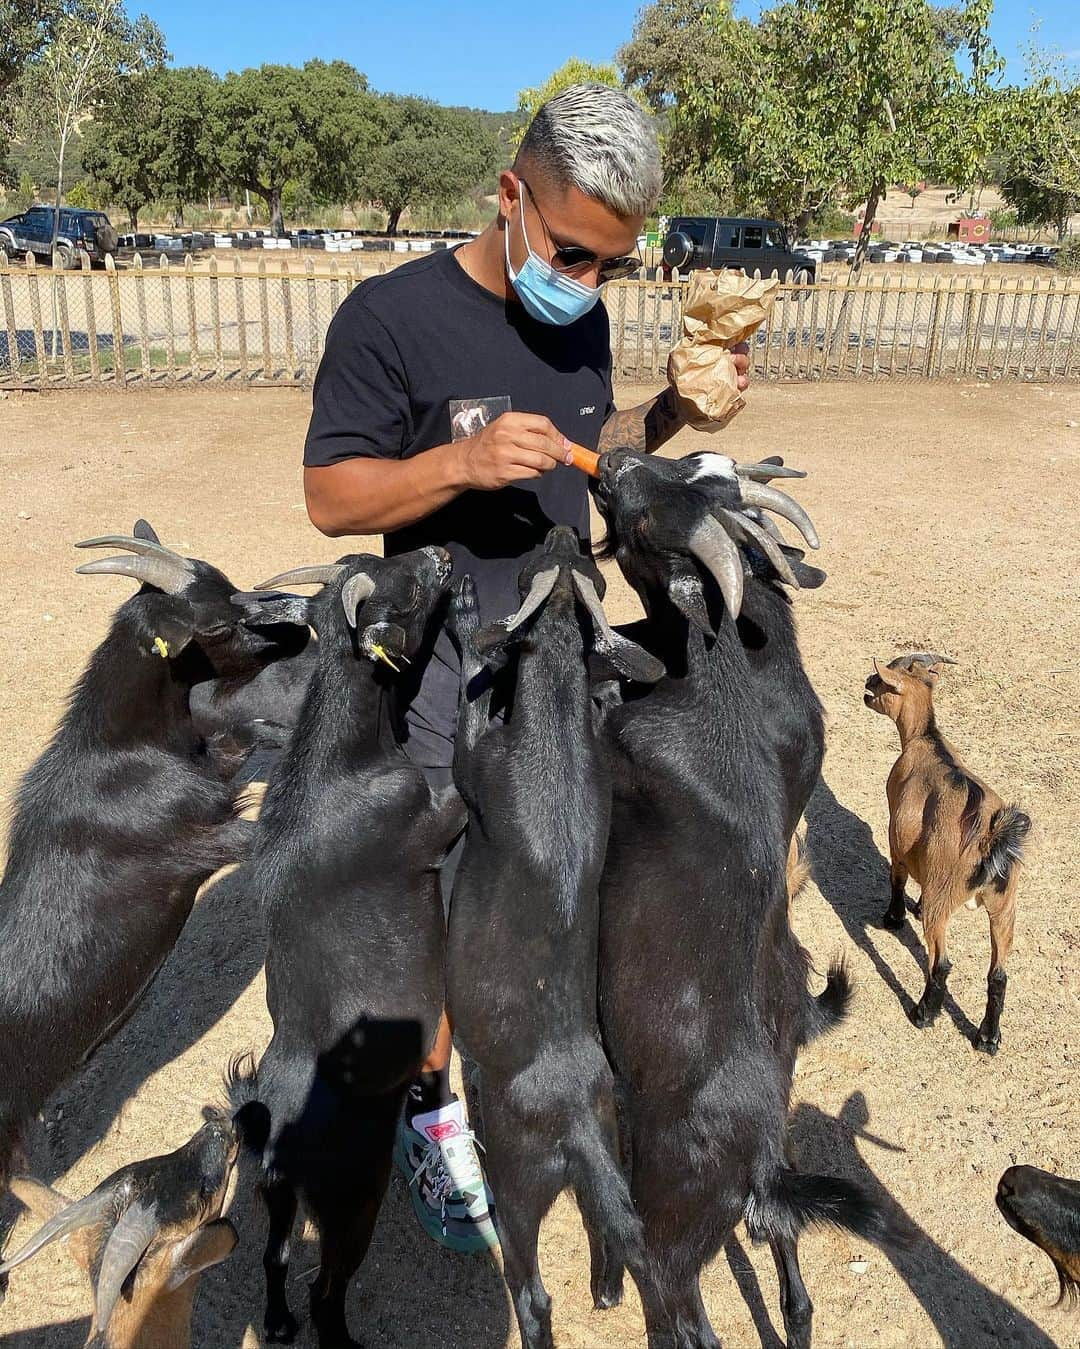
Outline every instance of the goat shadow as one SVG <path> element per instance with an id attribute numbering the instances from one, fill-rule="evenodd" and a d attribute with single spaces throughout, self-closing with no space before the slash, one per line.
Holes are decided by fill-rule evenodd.
<path id="1" fill-rule="evenodd" d="M 394 1167 L 368 1252 L 350 1284 L 345 1310 L 357 1342 L 386 1349 L 413 1349 L 421 1343 L 436 1349 L 502 1349 L 510 1332 L 510 1305 L 498 1262 L 492 1254 L 461 1255 L 439 1246 L 423 1231 L 413 1211 L 408 1180 Z M 267 1230 L 266 1211 L 257 1191 L 261 1160 L 244 1149 L 238 1159 L 235 1189 L 226 1213 L 239 1233 L 239 1245 L 230 1260 L 204 1275 L 204 1288 L 193 1318 L 192 1343 L 223 1349 L 240 1349 L 250 1328 L 260 1344 L 265 1287 L 262 1260 Z M 291 1310 L 302 1325 L 296 1343 L 315 1344 L 309 1315 L 307 1287 L 319 1266 L 319 1240 L 304 1222 L 302 1202 L 291 1245 L 288 1298 Z M 392 1058 L 416 1022 L 364 1022 L 362 1040 L 368 1060 L 383 1047 Z M 321 1057 L 322 1070 L 334 1076 L 349 1069 L 354 1031 Z M 316 1117 L 325 1107 L 314 1096 L 308 1101 Z"/>
<path id="2" fill-rule="evenodd" d="M 189 1049 L 226 1015 L 259 973 L 264 961 L 266 938 L 260 896 L 252 893 L 242 864 L 217 877 L 202 890 L 174 946 L 124 1025 L 75 1071 L 73 1078 L 51 1097 L 44 1110 L 45 1128 L 32 1128 L 28 1144 L 31 1173 L 51 1184 L 104 1139 L 125 1105 L 148 1079 Z M 273 778 L 279 756 L 259 750 L 234 778 L 237 791 Z M 204 1103 L 201 1097 L 190 1102 L 194 1113 Z M 238 1043 L 234 1052 L 242 1053 L 252 1046 Z"/>
<path id="3" fill-rule="evenodd" d="M 407 1181 L 394 1170 L 367 1257 L 350 1285 L 347 1313 L 362 1342 L 392 1349 L 413 1349 L 418 1343 L 448 1349 L 466 1345 L 502 1349 L 510 1330 L 510 1307 L 498 1263 L 493 1256 L 462 1256 L 438 1246 L 424 1233 L 414 1215 Z M 262 1259 L 268 1220 L 257 1190 L 261 1159 L 242 1148 L 226 1213 L 237 1229 L 240 1243 L 230 1258 L 202 1275 L 192 1322 L 192 1345 L 240 1349 L 251 1331 L 261 1344 L 264 1285 Z M 318 1241 L 308 1237 L 300 1219 L 290 1261 L 289 1301 L 302 1326 L 299 1343 L 314 1342 L 307 1313 L 307 1285 L 319 1263 Z M 16 1349 L 75 1349 L 86 1341 L 87 1317 L 44 1326 L 0 1339 L 0 1344 Z M 391 1056 L 401 1051 L 402 1035 L 417 1023 L 377 1022 L 364 1024 L 365 1053 L 377 1056 L 381 1044 Z M 333 1072 L 347 1073 L 354 1036 L 351 1032 L 323 1058 Z M 192 1106 L 192 1132 L 197 1125 L 198 1109 Z"/>
<path id="4" fill-rule="evenodd" d="M 883 1252 L 928 1315 L 944 1345 L 975 1349 L 996 1349 L 1005 1344 L 1014 1349 L 1055 1349 L 1054 1341 L 1038 1326 L 1003 1297 L 989 1289 L 939 1245 L 899 1205 L 860 1154 L 855 1141 L 860 1138 L 894 1152 L 898 1147 L 867 1132 L 870 1115 L 864 1095 L 857 1091 L 849 1097 L 836 1118 L 809 1104 L 800 1104 L 791 1116 L 789 1134 L 800 1170 L 842 1176 L 861 1184 L 911 1238 L 909 1244 Z"/>
<path id="5" fill-rule="evenodd" d="M 881 921 L 890 898 L 890 863 L 876 846 L 870 826 L 840 802 L 825 779 L 821 776 L 806 809 L 808 855 L 814 881 L 843 924 L 850 939 L 869 960 L 909 1017 L 916 1003 L 902 985 L 891 965 L 883 958 L 869 930 L 874 929 L 887 938 L 895 938 L 909 954 L 925 980 L 927 972 L 926 952 L 918 931 L 910 920 L 896 933 L 883 927 Z M 943 1007 L 959 1031 L 970 1040 L 978 1030 L 948 990 Z"/>

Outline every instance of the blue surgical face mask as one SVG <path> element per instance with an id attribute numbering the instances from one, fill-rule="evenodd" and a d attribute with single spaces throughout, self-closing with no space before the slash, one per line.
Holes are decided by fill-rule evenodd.
<path id="1" fill-rule="evenodd" d="M 527 257 L 520 270 L 515 274 L 510 260 L 509 239 L 509 220 L 504 231 L 504 245 L 508 277 L 527 312 L 537 321 L 565 327 L 591 310 L 600 298 L 600 288 L 588 286 L 558 271 L 532 250 L 527 237 L 522 199 L 519 195 L 519 211 L 522 233 L 527 251 Z"/>

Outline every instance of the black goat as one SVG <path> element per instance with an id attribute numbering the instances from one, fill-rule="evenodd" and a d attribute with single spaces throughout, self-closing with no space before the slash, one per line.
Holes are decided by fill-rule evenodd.
<path id="1" fill-rule="evenodd" d="M 192 1307 L 201 1271 L 229 1257 L 238 1239 L 232 1224 L 220 1216 L 238 1150 L 236 1130 L 230 1118 L 211 1111 L 211 1117 L 189 1141 L 174 1152 L 124 1166 L 102 1181 L 90 1194 L 73 1204 L 53 1189 L 27 1177 L 12 1178 L 13 1193 L 44 1223 L 31 1240 L 0 1268 L 5 1275 L 54 1241 L 66 1237 L 73 1256 L 92 1278 L 94 1315 L 87 1344 L 94 1349 L 189 1349 Z"/>
<path id="2" fill-rule="evenodd" d="M 708 453 L 670 462 L 618 450 L 602 457 L 597 499 L 618 564 L 643 601 L 648 619 L 633 631 L 666 665 L 667 677 L 608 711 L 606 727 L 613 768 L 614 800 L 609 845 L 601 887 L 600 1024 L 622 1090 L 633 1149 L 632 1194 L 644 1225 L 650 1276 L 642 1290 L 650 1342 L 685 1349 L 714 1349 L 718 1344 L 701 1300 L 698 1275 L 742 1218 L 753 1237 L 768 1240 L 778 1269 L 787 1342 L 798 1349 L 809 1346 L 812 1310 L 797 1264 L 798 1233 L 809 1222 L 830 1221 L 876 1241 L 888 1235 L 885 1219 L 859 1188 L 844 1181 L 794 1172 L 785 1161 L 786 1119 L 797 1048 L 843 1016 L 851 993 L 844 968 L 833 966 L 825 992 L 814 1000 L 807 990 L 808 958 L 789 928 L 785 869 L 791 836 L 821 767 L 821 711 L 801 667 L 787 600 L 775 582 L 798 579 L 774 532 L 746 513 L 746 506 L 786 515 L 815 546 L 813 526 L 795 503 L 760 480 L 789 472 L 774 464 L 737 471 L 731 460 Z"/>
<path id="3" fill-rule="evenodd" d="M 1034 1167 L 1022 1165 L 1009 1167 L 1000 1178 L 995 1201 L 1008 1225 L 1045 1252 L 1052 1261 L 1059 1280 L 1059 1303 L 1075 1306 L 1080 1298 L 1080 1181 L 1057 1176 Z"/>
<path id="4" fill-rule="evenodd" d="M 228 578 L 207 563 L 178 556 L 151 539 L 141 521 L 135 536 L 92 539 L 78 546 L 121 548 L 129 555 L 99 559 L 77 569 L 82 573 L 126 575 L 142 583 L 141 591 L 122 605 L 76 686 L 52 743 L 27 773 L 18 792 L 5 876 L 0 884 L 0 1189 L 25 1124 L 56 1088 L 126 1020 L 171 949 L 202 883 L 219 868 L 242 857 L 253 827 L 236 816 L 232 789 L 222 781 L 191 718 L 191 691 L 208 680 L 239 677 L 262 667 L 279 641 L 243 624 Z"/>
<path id="5" fill-rule="evenodd" d="M 295 618 L 302 608 L 319 636 L 318 659 L 291 743 L 264 800 L 248 872 L 252 892 L 263 900 L 268 920 L 267 997 L 274 1036 L 257 1070 L 254 1100 L 238 1113 L 245 1137 L 264 1151 L 263 1193 L 269 1210 L 265 1328 L 268 1340 L 290 1340 L 298 1330 L 285 1296 L 290 1237 L 299 1195 L 320 1231 L 320 1271 L 310 1290 L 311 1315 L 323 1349 L 350 1344 L 345 1315 L 346 1287 L 366 1252 L 389 1177 L 395 1128 L 406 1092 L 434 1041 L 444 1001 L 444 923 L 436 868 L 465 822 L 465 809 L 452 787 L 438 800 L 399 747 L 393 671 L 415 654 L 448 589 L 450 558 L 433 547 L 387 559 L 354 554 L 329 567 L 300 569 L 266 582 L 267 586 L 322 582 L 325 588 L 311 601 L 285 595 L 264 597 L 266 614 Z"/>
<path id="6" fill-rule="evenodd" d="M 571 529 L 559 526 L 548 534 L 544 552 L 521 572 L 522 605 L 516 614 L 481 631 L 471 577 L 462 581 L 451 610 L 462 651 L 464 682 L 483 677 L 483 658 L 511 651 L 507 721 L 490 724 L 491 685 L 463 704 L 455 750 L 455 781 L 469 808 L 471 821 L 453 892 L 447 954 L 448 1006 L 458 1045 L 478 1065 L 487 1175 L 500 1202 L 498 1226 L 505 1272 L 525 1349 L 551 1347 L 550 1299 L 539 1275 L 537 1245 L 540 1222 L 559 1192 L 572 1185 L 593 1239 L 593 1296 L 598 1308 L 618 1302 L 623 1261 L 635 1272 L 641 1261 L 641 1231 L 620 1166 L 612 1075 L 599 1040 L 596 1021 L 598 889 L 610 819 L 611 781 L 594 722 L 589 676 L 590 652 L 608 661 L 627 679 L 659 679 L 662 664 L 610 629 L 602 609 L 603 579 Z M 609 1252 L 614 1262 L 610 1274 L 602 1265 Z"/>

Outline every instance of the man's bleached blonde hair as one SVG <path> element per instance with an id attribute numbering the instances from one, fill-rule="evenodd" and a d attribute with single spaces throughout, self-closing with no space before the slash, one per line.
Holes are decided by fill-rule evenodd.
<path id="1" fill-rule="evenodd" d="M 649 116 L 626 92 L 596 83 L 574 84 L 542 105 L 527 130 L 515 160 L 515 168 L 522 167 L 527 180 L 534 167 L 551 185 L 565 189 L 571 185 L 623 217 L 647 215 L 660 195 L 662 180 L 658 142 Z"/>

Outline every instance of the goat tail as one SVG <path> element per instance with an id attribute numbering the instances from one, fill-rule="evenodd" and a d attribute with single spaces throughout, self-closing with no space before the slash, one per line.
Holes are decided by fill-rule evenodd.
<path id="1" fill-rule="evenodd" d="M 247 1052 L 235 1056 L 229 1063 L 225 1076 L 225 1088 L 232 1112 L 233 1121 L 239 1141 L 244 1148 L 261 1156 L 269 1139 L 271 1120 L 270 1110 L 258 1097 L 257 1073 L 253 1053 Z"/>
<path id="2" fill-rule="evenodd" d="M 850 1011 L 854 996 L 854 983 L 844 957 L 837 957 L 830 965 L 825 989 L 816 996 L 806 995 L 803 1045 L 836 1028 L 845 1020 Z"/>
<path id="3" fill-rule="evenodd" d="M 576 1195 L 587 1229 L 605 1244 L 609 1264 L 616 1262 L 635 1272 L 641 1269 L 644 1259 L 644 1241 L 641 1221 L 634 1207 L 625 1174 L 608 1146 L 599 1120 L 590 1114 L 573 1132 L 567 1142 L 567 1169 L 569 1181 Z"/>
<path id="4" fill-rule="evenodd" d="M 1032 825 L 1030 817 L 1013 804 L 997 809 L 991 817 L 987 831 L 980 840 L 980 858 L 971 880 L 971 889 L 977 889 L 992 884 L 1003 891 L 1009 883 L 1014 868 L 1022 862 L 1024 843 Z"/>
<path id="5" fill-rule="evenodd" d="M 781 1167 L 773 1184 L 763 1193 L 754 1191 L 747 1201 L 744 1216 L 751 1238 L 768 1240 L 786 1239 L 795 1241 L 806 1226 L 827 1224 L 853 1233 L 880 1246 L 903 1245 L 908 1235 L 878 1201 L 862 1186 L 841 1178 L 799 1173 L 788 1167 Z"/>

